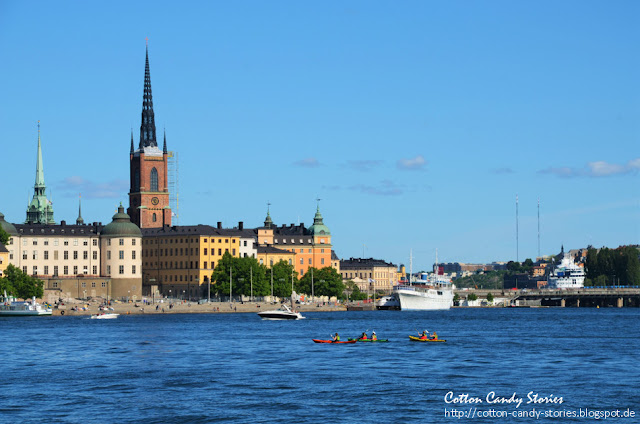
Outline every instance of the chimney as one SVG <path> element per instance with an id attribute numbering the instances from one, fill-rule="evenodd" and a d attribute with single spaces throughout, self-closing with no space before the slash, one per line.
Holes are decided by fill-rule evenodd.
<path id="1" fill-rule="evenodd" d="M 217 222 L 217 227 L 218 229 L 222 229 L 222 222 L 218 221 L 220 222 Z"/>
<path id="2" fill-rule="evenodd" d="M 238 228 L 239 230 L 243 230 L 243 223 L 241 220 L 238 224 Z"/>

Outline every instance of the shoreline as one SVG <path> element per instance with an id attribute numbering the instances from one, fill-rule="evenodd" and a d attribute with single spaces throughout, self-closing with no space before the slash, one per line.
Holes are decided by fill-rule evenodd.
<path id="1" fill-rule="evenodd" d="M 141 303 L 136 304 L 116 303 L 112 304 L 113 311 L 99 311 L 99 304 L 85 303 L 64 304 L 53 308 L 53 316 L 88 316 L 100 313 L 114 313 L 122 315 L 144 315 L 201 313 L 216 314 L 241 313 L 255 313 L 268 310 L 275 310 L 280 307 L 280 303 L 256 302 L 215 302 L 200 304 L 193 302 L 179 301 L 172 304 L 166 303 L 145 304 Z M 309 305 L 296 305 L 296 310 L 300 312 L 327 312 L 346 311 L 347 307 L 341 304 L 320 304 Z M 71 307 L 85 307 L 87 310 L 72 310 Z"/>

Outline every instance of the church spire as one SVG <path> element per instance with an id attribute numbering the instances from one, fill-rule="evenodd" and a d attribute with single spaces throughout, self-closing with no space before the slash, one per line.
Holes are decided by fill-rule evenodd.
<path id="1" fill-rule="evenodd" d="M 38 134 L 37 157 L 36 172 L 35 187 L 34 185 L 36 195 L 44 195 L 46 187 L 45 185 L 44 176 L 43 166 L 41 145 L 40 128 L 40 123 L 38 120 Z"/>
<path id="2" fill-rule="evenodd" d="M 166 128 L 164 131 L 164 138 L 163 149 L 163 153 L 168 153 L 166 139 Z"/>
<path id="3" fill-rule="evenodd" d="M 268 205 L 267 216 L 264 222 L 264 227 L 267 228 L 272 228 L 273 224 L 273 222 L 270 216 L 270 203 L 266 204 Z"/>
<path id="4" fill-rule="evenodd" d="M 155 121 L 153 107 L 152 93 L 150 75 L 148 53 L 148 38 L 147 40 L 144 85 L 143 97 L 142 120 L 140 130 L 140 148 L 151 147 L 157 147 Z"/>
<path id="5" fill-rule="evenodd" d="M 45 224 L 54 224 L 52 202 L 46 198 L 46 187 L 44 177 L 40 131 L 40 124 L 38 120 L 38 141 L 37 152 L 36 177 L 34 187 L 34 194 L 27 210 L 27 217 L 25 223 L 30 224 L 36 223 Z"/>
<path id="6" fill-rule="evenodd" d="M 81 215 L 81 194 L 79 194 L 79 214 L 77 219 L 76 220 L 76 224 L 79 225 L 83 225 L 84 223 L 84 221 Z"/>

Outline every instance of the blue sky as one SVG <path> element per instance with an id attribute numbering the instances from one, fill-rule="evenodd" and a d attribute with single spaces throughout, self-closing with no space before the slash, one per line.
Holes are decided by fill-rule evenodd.
<path id="1" fill-rule="evenodd" d="M 145 42 L 148 37 L 157 134 L 166 129 L 168 147 L 179 155 L 179 224 L 262 225 L 269 201 L 275 224 L 312 223 L 317 199 L 338 255 L 344 258 L 366 256 L 406 264 L 412 248 L 414 270 L 429 268 L 438 253 L 440 261 L 480 262 L 505 261 L 537 256 L 537 202 L 540 197 L 540 248 L 542 255 L 587 245 L 615 247 L 640 241 L 640 198 L 638 187 L 640 120 L 640 88 L 639 83 L 640 3 L 633 1 L 604 1 L 304 2 L 294 1 L 184 2 L 88 2 L 0 1 L 0 144 L 4 179 L 0 193 L 0 210 L 10 222 L 23 222 L 35 179 L 37 120 L 41 121 L 45 177 L 53 198 L 56 220 L 75 221 L 80 191 L 84 221 L 109 222 L 120 200 L 127 206 L 130 131 L 138 142 L 142 102 Z M 516 247 L 515 195 L 519 198 L 519 243 Z"/>

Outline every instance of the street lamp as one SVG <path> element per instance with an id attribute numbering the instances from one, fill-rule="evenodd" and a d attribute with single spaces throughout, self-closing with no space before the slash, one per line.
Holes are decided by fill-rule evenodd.
<path id="1" fill-rule="evenodd" d="M 320 285 L 324 285 L 325 280 L 323 279 L 322 279 L 318 281 L 322 284 Z"/>
<path id="2" fill-rule="evenodd" d="M 284 283 L 285 279 L 283 278 L 279 278 L 279 281 L 282 283 Z"/>
<path id="3" fill-rule="evenodd" d="M 86 302 L 86 290 L 83 290 L 83 297 Z"/>
<path id="4" fill-rule="evenodd" d="M 229 303 L 232 303 L 232 268 L 230 265 L 230 294 Z"/>
<path id="5" fill-rule="evenodd" d="M 271 301 L 273 302 L 273 269 L 271 266 L 271 299 L 272 297 Z"/>
<path id="6" fill-rule="evenodd" d="M 130 291 L 128 291 L 127 302 L 128 303 L 129 303 L 130 295 Z"/>

